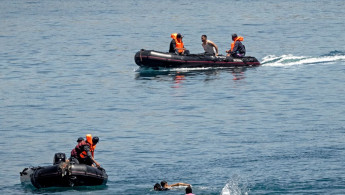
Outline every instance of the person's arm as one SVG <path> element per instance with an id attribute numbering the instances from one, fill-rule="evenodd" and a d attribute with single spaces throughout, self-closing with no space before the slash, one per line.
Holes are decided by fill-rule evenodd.
<path id="1" fill-rule="evenodd" d="M 90 147 L 86 145 L 85 147 L 84 145 L 84 150 L 86 151 L 88 158 L 90 158 L 91 159 L 93 163 L 95 163 L 97 167 L 100 167 L 100 165 L 92 156 L 92 154 L 90 150 Z"/>
<path id="2" fill-rule="evenodd" d="M 91 156 L 92 161 L 96 164 L 96 167 L 100 167 L 100 164 L 92 157 Z"/>
<path id="3" fill-rule="evenodd" d="M 190 186 L 190 184 L 184 183 L 176 183 L 171 185 L 170 186 L 170 187 L 181 186 Z"/>
<path id="4" fill-rule="evenodd" d="M 209 42 L 212 46 L 216 48 L 216 57 L 218 54 L 218 47 L 214 42 L 210 41 Z"/>

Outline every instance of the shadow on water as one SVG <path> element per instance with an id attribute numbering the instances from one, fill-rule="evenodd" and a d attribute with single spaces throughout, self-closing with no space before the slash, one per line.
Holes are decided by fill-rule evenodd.
<path id="1" fill-rule="evenodd" d="M 155 69 L 142 67 L 136 70 L 135 80 L 139 80 L 184 80 L 188 77 L 194 77 L 200 75 L 205 75 L 206 77 L 205 81 L 214 80 L 214 76 L 218 75 L 223 72 L 227 72 L 233 75 L 233 80 L 240 80 L 245 78 L 244 73 L 247 69 L 246 67 L 226 68 L 189 68 L 169 69 L 165 68 Z"/>

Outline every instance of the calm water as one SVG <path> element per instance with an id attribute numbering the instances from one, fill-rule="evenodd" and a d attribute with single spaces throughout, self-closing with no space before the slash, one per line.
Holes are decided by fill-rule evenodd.
<path id="1" fill-rule="evenodd" d="M 184 194 L 184 188 L 178 188 L 168 192 L 153 192 L 152 186 L 163 179 L 170 183 L 183 182 L 192 184 L 194 194 L 217 195 L 229 190 L 232 194 L 345 194 L 345 188 L 345 86 L 345 4 L 343 0 L 325 1 L 269 1 L 160 1 L 156 0 L 138 1 L 24 1 L 2 0 L 0 4 L 0 113 L 1 148 L 0 194 L 44 193 L 67 194 Z M 135 52 L 142 48 L 167 52 L 172 32 L 181 32 L 184 36 L 185 46 L 193 53 L 202 53 L 200 35 L 205 34 L 216 43 L 223 54 L 230 46 L 230 37 L 233 32 L 244 37 L 248 55 L 255 56 L 263 63 L 262 67 L 246 69 L 185 69 L 154 71 L 138 69 L 133 59 Z M 19 173 L 25 167 L 51 164 L 55 152 L 69 153 L 76 143 L 77 138 L 88 133 L 101 137 L 95 156 L 108 173 L 110 182 L 104 187 L 65 188 L 37 190 L 20 184 Z"/>

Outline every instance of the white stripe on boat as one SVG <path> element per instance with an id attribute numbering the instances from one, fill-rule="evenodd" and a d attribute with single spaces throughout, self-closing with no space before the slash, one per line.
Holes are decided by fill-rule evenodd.
<path id="1" fill-rule="evenodd" d="M 152 51 L 151 50 L 151 54 L 154 55 L 162 57 L 168 57 L 168 58 L 172 57 L 171 54 L 164 54 Z"/>

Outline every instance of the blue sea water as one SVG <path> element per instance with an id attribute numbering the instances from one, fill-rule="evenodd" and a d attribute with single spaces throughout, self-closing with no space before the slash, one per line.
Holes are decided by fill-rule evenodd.
<path id="1" fill-rule="evenodd" d="M 237 1 L 160 1 L 156 0 L 74 1 L 2 0 L 0 4 L 0 152 L 2 163 L 0 167 L 0 194 L 7 194 L 133 194 L 184 194 L 184 188 L 177 188 L 167 192 L 155 192 L 152 185 L 165 179 L 170 183 L 182 182 L 191 184 L 196 195 L 241 194 L 345 194 L 345 86 L 345 4 L 343 0 L 325 1 L 294 0 L 290 1 L 255 0 Z M 140 48 L 167 51 L 173 31 L 183 33 L 186 48 L 195 53 L 202 53 L 200 35 L 207 34 L 209 39 L 216 43 L 223 54 L 230 46 L 231 33 L 236 33 L 244 37 L 248 55 L 257 57 L 262 63 L 261 67 L 244 69 L 176 69 L 156 71 L 139 69 L 132 58 Z M 56 152 L 69 153 L 76 143 L 77 138 L 88 133 L 101 137 L 94 156 L 108 172 L 109 180 L 106 186 L 96 187 L 36 189 L 20 184 L 19 173 L 25 167 L 50 165 Z"/>

